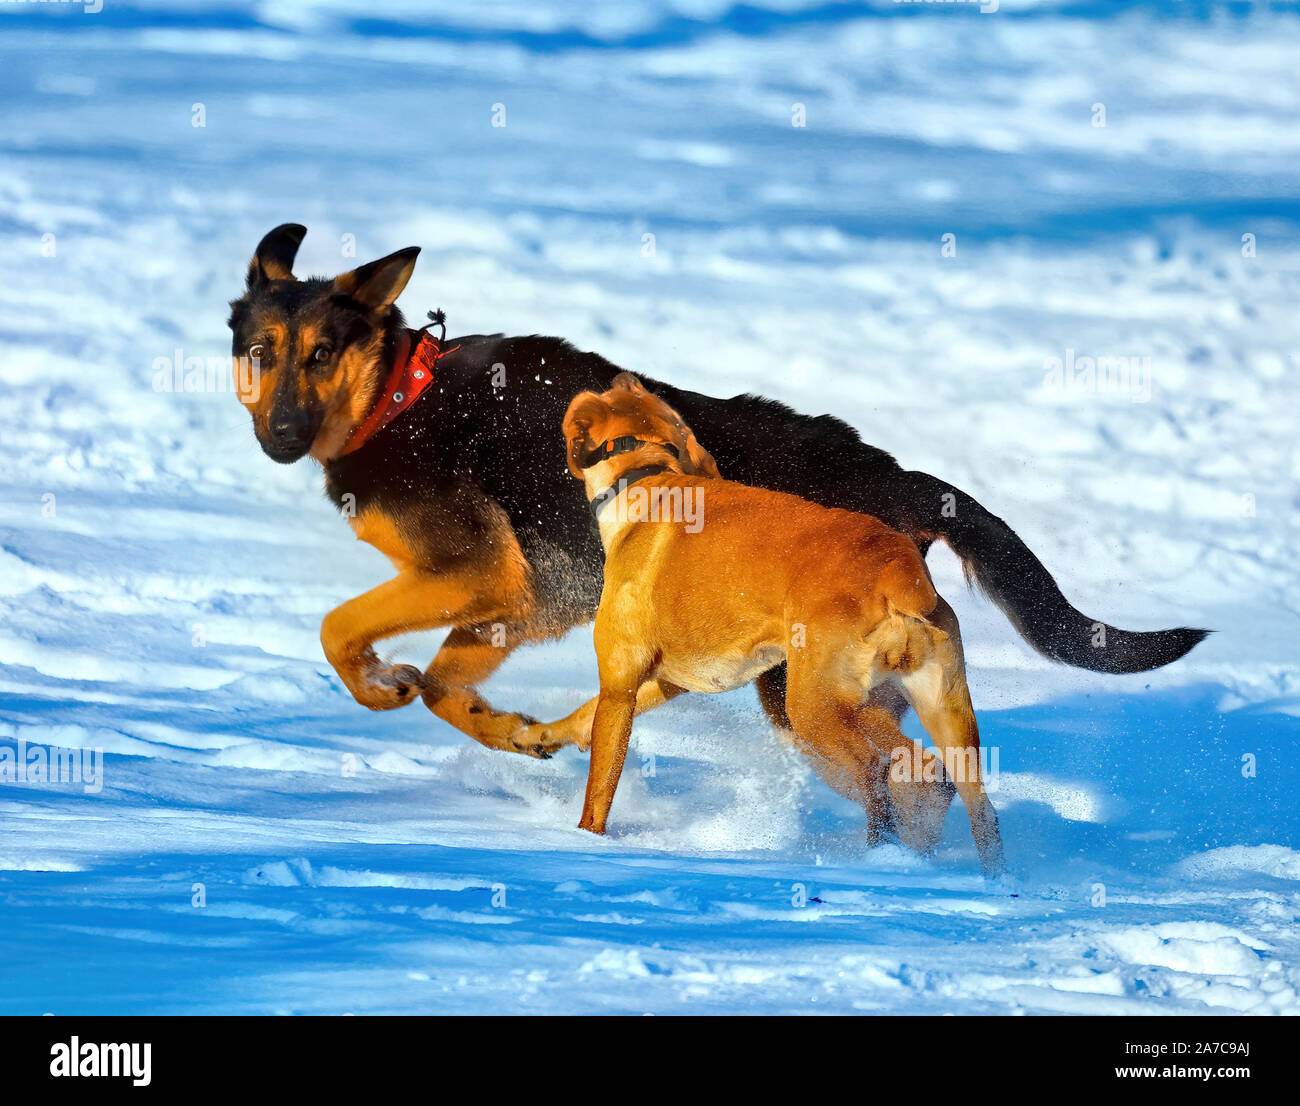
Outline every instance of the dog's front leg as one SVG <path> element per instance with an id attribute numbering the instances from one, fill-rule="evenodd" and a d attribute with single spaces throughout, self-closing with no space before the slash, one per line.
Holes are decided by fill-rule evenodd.
<path id="1" fill-rule="evenodd" d="M 517 645 L 533 638 L 521 623 L 497 623 L 454 629 L 446 638 L 439 652 L 424 674 L 423 700 L 431 711 L 446 722 L 489 748 L 521 753 L 543 759 L 547 758 L 558 745 L 543 746 L 536 741 L 520 737 L 538 725 L 535 719 L 518 713 L 495 710 L 476 690 L 476 685 L 489 677 Z"/>
<path id="2" fill-rule="evenodd" d="M 484 599 L 475 586 L 475 581 L 456 574 L 437 574 L 419 569 L 410 569 L 332 610 L 321 623 L 321 640 L 325 655 L 356 700 L 372 710 L 394 709 L 414 700 L 425 687 L 425 676 L 411 665 L 390 666 L 380 661 L 373 649 L 374 642 L 402 633 L 437 628 L 470 616 L 492 618 L 503 604 L 501 599 Z"/>
<path id="3" fill-rule="evenodd" d="M 562 720 L 549 723 L 533 723 L 524 727 L 512 736 L 512 740 L 523 750 L 537 750 L 547 755 L 567 745 L 574 745 L 584 751 L 590 747 L 593 721 L 599 699 L 597 695 Z M 635 715 L 639 716 L 684 693 L 684 689 L 659 679 L 652 679 L 641 685 L 637 693 Z"/>
<path id="4" fill-rule="evenodd" d="M 626 755 L 636 704 L 636 690 L 602 688 L 596 705 L 592 729 L 591 756 L 584 805 L 579 827 L 603 835 Z"/>

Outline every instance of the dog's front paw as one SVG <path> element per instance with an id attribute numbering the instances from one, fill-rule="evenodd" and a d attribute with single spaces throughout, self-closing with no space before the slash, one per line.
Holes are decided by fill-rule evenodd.
<path id="1" fill-rule="evenodd" d="M 348 685 L 356 700 L 362 705 L 376 711 L 395 709 L 418 698 L 424 686 L 424 676 L 420 670 L 410 665 L 387 665 L 371 654 L 364 662 L 360 669 L 360 679 Z"/>
<path id="2" fill-rule="evenodd" d="M 547 759 L 560 749 L 568 745 L 576 745 L 583 750 L 589 745 L 589 740 L 583 740 L 562 722 L 546 723 L 534 722 L 515 731 L 510 737 L 510 742 L 516 751 L 541 759 Z"/>

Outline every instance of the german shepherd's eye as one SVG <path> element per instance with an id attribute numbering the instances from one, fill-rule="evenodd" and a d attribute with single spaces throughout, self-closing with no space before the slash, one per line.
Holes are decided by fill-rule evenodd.
<path id="1" fill-rule="evenodd" d="M 265 346 L 261 343 L 255 343 L 248 348 L 248 356 L 253 360 L 261 361 L 265 355 Z"/>
<path id="2" fill-rule="evenodd" d="M 317 347 L 312 356 L 312 360 L 315 365 L 319 366 L 327 364 L 332 358 L 332 350 L 326 346 Z"/>

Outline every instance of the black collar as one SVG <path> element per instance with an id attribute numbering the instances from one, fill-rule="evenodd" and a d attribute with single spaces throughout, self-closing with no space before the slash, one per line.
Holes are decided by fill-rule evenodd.
<path id="1" fill-rule="evenodd" d="M 650 476 L 669 471 L 666 466 L 655 464 L 632 469 L 621 475 L 615 485 L 605 488 L 592 498 L 589 504 L 592 514 L 598 521 L 601 510 L 631 485 Z"/>
<path id="2" fill-rule="evenodd" d="M 675 458 L 679 457 L 679 451 L 672 444 L 646 441 L 631 435 L 627 435 L 605 441 L 593 447 L 578 463 L 581 468 L 589 468 L 602 461 L 620 454 L 629 452 L 641 446 L 654 446 L 665 450 Z"/>

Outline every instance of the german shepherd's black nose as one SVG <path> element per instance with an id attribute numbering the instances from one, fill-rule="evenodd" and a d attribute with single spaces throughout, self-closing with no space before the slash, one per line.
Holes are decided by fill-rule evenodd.
<path id="1" fill-rule="evenodd" d="M 273 414 L 269 424 L 270 436 L 274 445 L 283 448 L 300 446 L 306 443 L 311 431 L 311 420 L 308 412 L 292 409 Z"/>
<path id="2" fill-rule="evenodd" d="M 299 409 L 287 408 L 273 411 L 269 418 L 265 438 L 262 442 L 263 450 L 271 459 L 283 464 L 291 463 L 301 458 L 311 447 L 317 428 L 310 413 Z"/>

